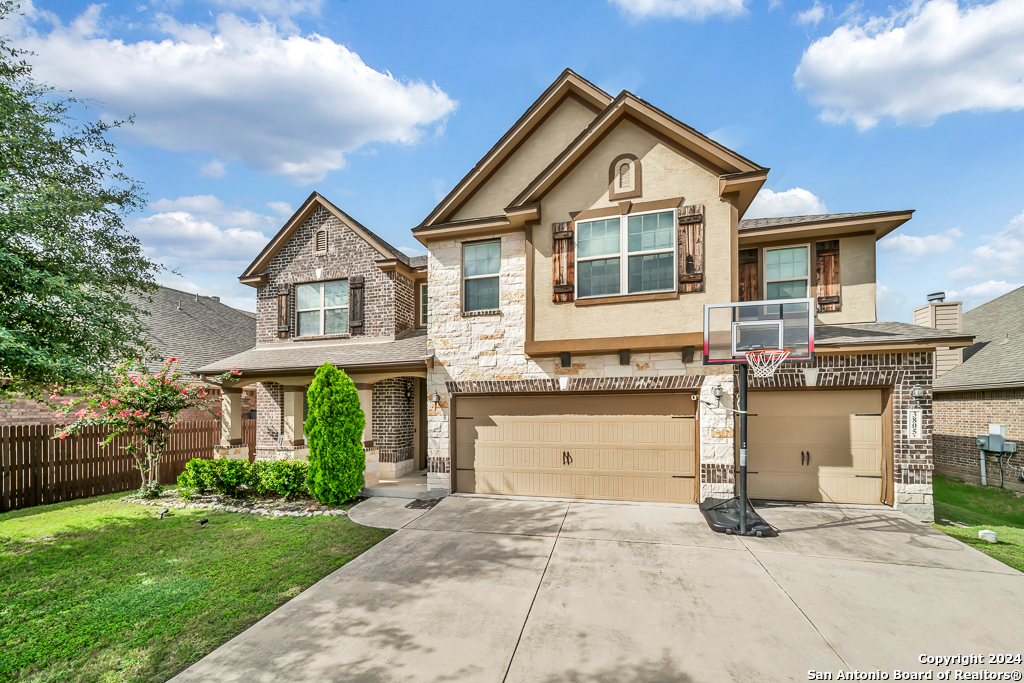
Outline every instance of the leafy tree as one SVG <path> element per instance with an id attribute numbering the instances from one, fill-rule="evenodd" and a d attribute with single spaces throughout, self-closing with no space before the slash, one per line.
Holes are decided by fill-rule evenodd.
<path id="1" fill-rule="evenodd" d="M 330 364 L 324 364 L 317 369 L 316 376 L 307 393 L 309 411 L 305 429 L 309 442 L 307 487 L 311 495 L 323 503 L 339 504 L 357 496 L 364 484 L 365 456 L 362 443 L 362 436 L 365 425 L 365 415 L 360 407 L 357 389 L 351 379 L 342 371 Z"/>
<path id="2" fill-rule="evenodd" d="M 126 442 L 120 448 L 133 457 L 142 476 L 141 496 L 150 497 L 159 494 L 158 471 L 161 456 L 169 442 L 171 429 L 177 421 L 179 412 L 189 408 L 199 408 L 215 416 L 221 413 L 215 407 L 220 402 L 208 396 L 204 386 L 188 381 L 191 377 L 181 374 L 179 361 L 171 356 L 156 373 L 149 374 L 142 359 L 133 359 L 118 366 L 111 379 L 98 385 L 73 388 L 71 392 L 82 395 L 62 401 L 57 416 L 62 417 L 79 405 L 84 406 L 75 413 L 76 421 L 58 431 L 54 438 L 64 439 L 70 435 L 81 433 L 86 427 L 101 426 L 109 428 L 109 434 L 101 443 L 106 447 L 119 437 L 126 436 Z M 238 376 L 233 370 L 214 379 L 217 383 Z M 50 396 L 51 400 L 59 399 L 60 395 L 55 393 Z"/>
<path id="3" fill-rule="evenodd" d="M 146 333 L 129 298 L 155 290 L 155 275 L 162 268 L 145 257 L 138 239 L 127 232 L 122 219 L 143 204 L 141 186 L 125 174 L 106 135 L 124 122 L 93 121 L 79 125 L 70 113 L 84 103 L 33 81 L 30 65 L 23 58 L 26 53 L 11 46 L 7 39 L 0 37 L 0 402 L 22 395 L 39 399 L 55 386 L 88 382 L 126 358 L 135 357 L 135 349 L 145 343 Z M 17 11 L 17 6 L 8 0 L 0 2 L 0 21 Z"/>

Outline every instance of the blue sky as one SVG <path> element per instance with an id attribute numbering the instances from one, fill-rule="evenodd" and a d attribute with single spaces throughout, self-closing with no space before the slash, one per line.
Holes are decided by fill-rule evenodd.
<path id="1" fill-rule="evenodd" d="M 253 310 L 256 292 L 235 279 L 293 211 L 314 189 L 398 247 L 420 251 L 409 233 L 566 66 L 613 94 L 625 88 L 773 171 L 748 217 L 915 208 L 915 218 L 878 246 L 879 320 L 907 320 L 929 291 L 944 290 L 973 307 L 1024 283 L 1024 1 L 1008 0 L 974 4 L 927 0 L 898 5 L 874 2 L 824 4 L 819 0 L 616 0 L 485 3 L 298 0 L 111 2 L 104 5 L 38 0 L 21 4 L 25 17 L 6 21 L 5 32 L 33 51 L 37 77 L 93 102 L 87 115 L 137 118 L 114 136 L 127 171 L 145 184 L 150 206 L 128 222 L 152 256 L 182 274 L 164 273 L 163 283 Z"/>

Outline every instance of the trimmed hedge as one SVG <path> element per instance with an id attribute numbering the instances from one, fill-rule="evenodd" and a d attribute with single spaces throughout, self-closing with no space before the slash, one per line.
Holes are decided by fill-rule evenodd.
<path id="1" fill-rule="evenodd" d="M 287 498 L 308 493 L 305 483 L 308 473 L 307 462 L 295 460 L 271 461 L 257 461 L 251 464 L 243 460 L 229 459 L 212 460 L 194 459 L 187 463 L 184 471 L 178 478 L 178 486 L 186 497 L 194 493 L 213 491 L 226 495 L 236 495 L 243 486 L 249 491 L 261 496 L 277 495 Z"/>

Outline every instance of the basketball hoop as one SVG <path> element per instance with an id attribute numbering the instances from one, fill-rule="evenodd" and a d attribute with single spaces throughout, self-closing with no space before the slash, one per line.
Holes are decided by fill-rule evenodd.
<path id="1" fill-rule="evenodd" d="M 783 363 L 790 354 L 790 349 L 762 349 L 748 351 L 744 354 L 747 360 L 748 366 L 752 371 L 753 375 L 758 378 L 767 378 L 773 376 L 778 367 Z"/>

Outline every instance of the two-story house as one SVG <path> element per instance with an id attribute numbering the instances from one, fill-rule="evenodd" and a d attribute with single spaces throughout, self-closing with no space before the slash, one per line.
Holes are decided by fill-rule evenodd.
<path id="1" fill-rule="evenodd" d="M 732 411 L 735 368 L 702 364 L 703 306 L 712 303 L 810 297 L 816 302 L 814 363 L 785 365 L 770 380 L 751 380 L 749 415 L 749 494 L 754 498 L 891 504 L 925 520 L 932 517 L 931 387 L 934 349 L 965 346 L 971 339 L 959 333 L 876 320 L 875 243 L 911 218 L 911 210 L 744 220 L 744 215 L 770 171 L 703 135 L 627 91 L 613 97 L 567 69 L 412 233 L 428 250 L 428 371 L 428 486 L 445 491 L 684 503 L 733 493 L 737 450 Z"/>
<path id="2" fill-rule="evenodd" d="M 240 277 L 241 282 L 256 288 L 257 306 L 256 347 L 198 369 L 200 373 L 214 375 L 236 367 L 239 379 L 223 387 L 222 444 L 241 448 L 242 391 L 255 384 L 257 407 L 256 458 L 304 458 L 307 452 L 303 427 L 308 410 L 306 391 L 318 366 L 329 362 L 344 370 L 356 384 L 367 421 L 363 439 L 367 446 L 367 485 L 375 485 L 379 478 L 393 479 L 426 466 L 425 391 L 428 353 L 425 334 L 426 257 L 409 258 L 314 191 Z"/>

